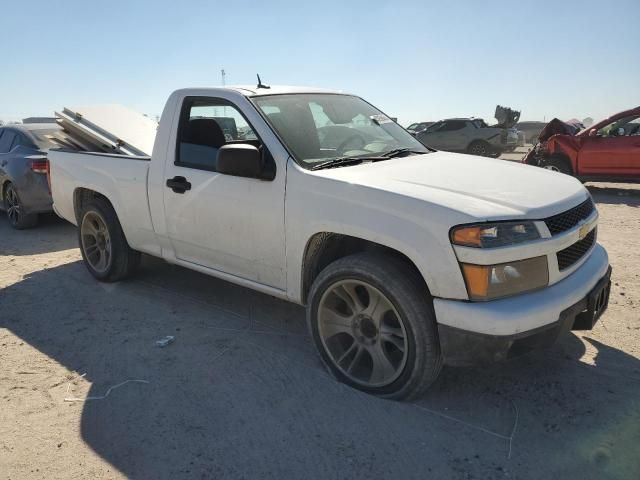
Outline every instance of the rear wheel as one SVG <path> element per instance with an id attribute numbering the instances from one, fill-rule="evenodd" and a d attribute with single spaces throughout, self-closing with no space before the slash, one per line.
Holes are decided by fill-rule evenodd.
<path id="1" fill-rule="evenodd" d="M 132 274 L 139 264 L 140 260 L 140 253 L 130 248 L 125 237 L 116 214 L 112 207 L 107 201 L 98 198 L 90 201 L 83 209 L 80 216 L 80 222 L 78 230 L 80 248 L 85 265 L 91 274 L 100 281 L 111 282 L 121 280 Z"/>
<path id="2" fill-rule="evenodd" d="M 365 392 L 392 399 L 407 399 L 421 395 L 438 376 L 442 363 L 432 302 L 421 280 L 402 262 L 380 254 L 364 253 L 350 256 L 336 261 L 323 270 L 313 284 L 307 309 L 307 317 L 312 337 L 324 364 L 338 380 Z"/>
<path id="3" fill-rule="evenodd" d="M 26 213 L 17 191 L 13 185 L 14 184 L 8 184 L 5 189 L 4 196 L 4 205 L 7 217 L 12 227 L 19 230 L 33 227 L 37 224 L 38 216 L 37 214 L 30 214 Z"/>
<path id="4" fill-rule="evenodd" d="M 469 154 L 479 156 L 491 156 L 492 151 L 490 146 L 487 142 L 479 140 L 474 141 L 468 146 L 467 151 Z"/>

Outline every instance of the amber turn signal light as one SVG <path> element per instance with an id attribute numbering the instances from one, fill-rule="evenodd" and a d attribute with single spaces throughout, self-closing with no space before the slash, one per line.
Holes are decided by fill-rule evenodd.
<path id="1" fill-rule="evenodd" d="M 453 243 L 457 245 L 461 245 L 474 246 L 481 247 L 481 227 L 477 226 L 467 227 L 459 228 L 453 231 L 452 238 Z"/>
<path id="2" fill-rule="evenodd" d="M 469 264 L 461 264 L 468 292 L 471 298 L 475 299 L 482 298 L 486 298 L 488 293 L 490 267 L 488 266 Z"/>

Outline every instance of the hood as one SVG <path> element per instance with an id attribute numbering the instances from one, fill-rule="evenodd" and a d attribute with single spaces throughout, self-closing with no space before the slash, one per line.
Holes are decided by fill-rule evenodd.
<path id="1" fill-rule="evenodd" d="M 560 119 L 554 118 L 543 128 L 538 137 L 538 140 L 542 143 L 548 140 L 552 136 L 557 134 L 561 134 L 573 136 L 579 132 L 579 128 L 569 123 L 561 121 Z"/>
<path id="2" fill-rule="evenodd" d="M 313 174 L 348 183 L 418 199 L 465 214 L 473 221 L 515 219 L 520 218 L 541 219 L 564 211 L 584 201 L 589 194 L 577 179 L 560 173 L 509 161 L 444 152 L 434 152 L 429 154 L 417 155 L 377 162 L 317 171 Z"/>

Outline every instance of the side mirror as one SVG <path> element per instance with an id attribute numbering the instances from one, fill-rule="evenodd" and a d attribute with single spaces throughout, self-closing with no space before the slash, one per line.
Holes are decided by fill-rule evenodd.
<path id="1" fill-rule="evenodd" d="M 588 136 L 591 137 L 595 137 L 597 135 L 597 131 L 596 129 L 593 129 L 589 130 Z"/>
<path id="2" fill-rule="evenodd" d="M 618 127 L 616 135 L 619 136 L 625 136 L 625 129 L 621 127 Z"/>
<path id="3" fill-rule="evenodd" d="M 263 178 L 263 171 L 261 157 L 259 150 L 255 146 L 248 144 L 231 144 L 224 145 L 217 151 L 216 171 L 223 174 L 242 177 L 253 178 Z"/>

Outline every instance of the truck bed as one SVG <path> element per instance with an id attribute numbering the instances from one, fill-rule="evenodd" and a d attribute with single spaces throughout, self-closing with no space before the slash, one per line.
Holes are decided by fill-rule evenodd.
<path id="1" fill-rule="evenodd" d="M 126 237 L 131 247 L 139 250 L 156 252 L 159 248 L 153 229 L 148 201 L 147 186 L 150 157 L 64 150 L 51 150 L 49 154 L 51 186 L 54 211 L 61 217 L 77 226 L 80 212 L 76 211 L 76 202 L 83 189 L 98 193 L 108 198 L 117 214 Z"/>

